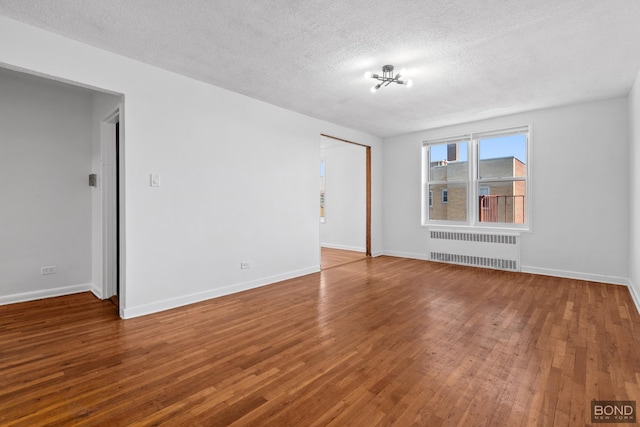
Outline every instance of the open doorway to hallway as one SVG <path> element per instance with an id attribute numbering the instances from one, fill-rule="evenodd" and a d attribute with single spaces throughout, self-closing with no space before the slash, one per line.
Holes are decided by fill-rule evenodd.
<path id="1" fill-rule="evenodd" d="M 324 269 L 356 260 L 365 258 L 371 254 L 371 221 L 370 217 L 371 193 L 371 184 L 370 147 L 322 134 L 321 139 L 320 194 L 320 228 L 321 268 Z"/>
<path id="2" fill-rule="evenodd" d="M 118 184 L 109 184 L 104 172 L 107 162 L 103 146 L 103 132 L 108 131 L 114 159 L 116 148 L 116 121 L 105 123 L 105 116 L 124 107 L 122 94 L 103 91 L 22 69 L 0 67 L 0 91 L 4 96 L 0 97 L 0 130 L 5 137 L 0 144 L 0 169 L 4 173 L 0 189 L 5 204 L 0 215 L 2 226 L 0 231 L 6 238 L 0 239 L 0 255 L 4 262 L 0 267 L 0 305 L 90 291 L 103 300 L 108 298 L 104 285 L 105 225 L 107 221 L 106 206 L 115 206 L 116 196 L 107 201 L 107 188 L 116 188 Z M 124 180 L 119 184 L 124 189 Z"/>

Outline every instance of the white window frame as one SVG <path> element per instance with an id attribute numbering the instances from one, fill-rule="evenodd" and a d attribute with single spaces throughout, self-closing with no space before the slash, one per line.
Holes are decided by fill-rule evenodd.
<path id="1" fill-rule="evenodd" d="M 523 231 L 531 231 L 532 195 L 531 186 L 532 163 L 531 146 L 532 130 L 530 125 L 525 125 L 510 128 L 472 133 L 446 138 L 427 140 L 423 141 L 422 156 L 422 206 L 421 225 L 427 227 L 457 227 L 485 229 L 493 229 Z M 467 221 L 432 220 L 429 216 L 428 194 L 430 184 L 438 184 L 438 182 L 429 182 L 430 160 L 429 150 L 432 145 L 436 145 L 462 142 L 467 142 L 467 169 L 468 177 L 466 182 L 467 194 Z M 511 135 L 516 134 L 526 134 L 526 177 L 512 177 L 480 179 L 478 175 L 479 171 L 479 140 Z M 485 222 L 479 222 L 479 197 L 480 187 L 486 187 L 486 182 L 499 182 L 502 181 L 508 182 L 517 181 L 524 181 L 526 190 L 525 205 L 525 224 Z"/>
<path id="2" fill-rule="evenodd" d="M 447 204 L 448 202 L 448 189 L 442 189 L 441 200 L 442 204 Z"/>
<path id="3" fill-rule="evenodd" d="M 433 191 L 431 190 L 429 190 L 429 208 L 433 208 Z"/>

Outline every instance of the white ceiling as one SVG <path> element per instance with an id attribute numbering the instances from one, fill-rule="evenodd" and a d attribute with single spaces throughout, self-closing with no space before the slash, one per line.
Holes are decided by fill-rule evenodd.
<path id="1" fill-rule="evenodd" d="M 534 109 L 627 95 L 640 66 L 640 0 L 420 0 L 315 0 L 191 0 L 171 1 L 143 0 L 0 0 L 0 14 L 86 43 L 314 117 L 384 137 L 446 125 Z M 380 72 L 385 63 L 408 68 L 413 88 L 396 85 L 383 88 L 373 95 L 369 90 L 375 81 L 363 79 L 364 71 Z"/>

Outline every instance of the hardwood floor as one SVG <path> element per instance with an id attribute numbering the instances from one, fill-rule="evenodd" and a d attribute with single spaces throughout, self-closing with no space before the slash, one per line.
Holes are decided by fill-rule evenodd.
<path id="1" fill-rule="evenodd" d="M 321 250 L 321 269 L 323 270 L 356 261 L 362 260 L 366 258 L 366 254 L 362 252 L 344 250 L 322 247 Z"/>
<path id="2" fill-rule="evenodd" d="M 112 303 L 98 300 L 88 293 L 0 307 L 0 426 L 76 425 L 122 426 L 126 425 L 279 426 L 353 425 L 358 426 L 458 426 L 588 425 L 591 400 L 640 400 L 640 318 L 625 287 L 549 277 L 486 270 L 386 257 L 350 263 L 297 279 L 148 316 L 126 320 L 118 319 Z"/>

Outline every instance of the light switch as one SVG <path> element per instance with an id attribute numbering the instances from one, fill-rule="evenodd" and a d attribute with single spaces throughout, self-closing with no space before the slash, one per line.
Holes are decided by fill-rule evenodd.
<path id="1" fill-rule="evenodd" d="M 158 174 L 151 174 L 150 177 L 150 186 L 153 187 L 160 187 L 160 175 Z"/>

